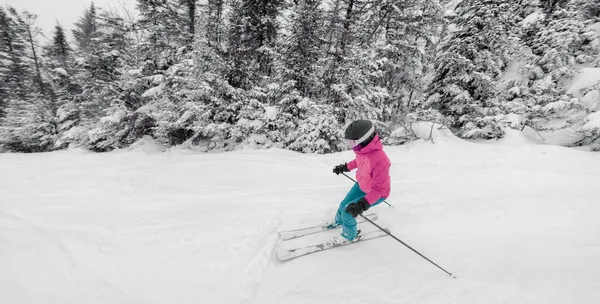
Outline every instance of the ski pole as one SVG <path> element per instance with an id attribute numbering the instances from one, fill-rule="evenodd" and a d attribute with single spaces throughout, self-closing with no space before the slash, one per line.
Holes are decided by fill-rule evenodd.
<path id="1" fill-rule="evenodd" d="M 358 181 L 354 180 L 354 179 L 343 172 L 342 173 L 343 175 L 352 181 L 356 183 Z M 387 204 L 389 207 L 394 208 L 394 206 L 390 204 L 385 200 L 382 201 Z"/>
<path id="2" fill-rule="evenodd" d="M 361 214 L 359 215 L 364 218 L 364 219 L 372 224 L 389 235 L 396 240 L 429 262 L 437 267 L 443 271 L 447 274 L 456 279 L 456 277 L 423 255 L 396 237 L 387 230 L 382 228 L 371 220 Z"/>

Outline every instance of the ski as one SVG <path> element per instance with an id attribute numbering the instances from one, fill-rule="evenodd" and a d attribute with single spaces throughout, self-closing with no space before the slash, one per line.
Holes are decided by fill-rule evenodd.
<path id="1" fill-rule="evenodd" d="M 286 250 L 277 250 L 276 255 L 277 259 L 281 261 L 286 261 L 303 256 L 326 250 L 355 243 L 375 239 L 389 235 L 386 232 L 379 230 L 363 234 L 359 234 L 359 236 L 353 241 L 344 240 L 342 243 L 335 244 L 332 240 L 323 243 L 294 249 Z"/>
<path id="2" fill-rule="evenodd" d="M 279 238 L 284 241 L 285 241 L 317 233 L 334 229 L 342 227 L 340 226 L 332 226 L 331 223 L 324 223 L 326 224 L 319 225 L 303 228 L 279 232 Z M 378 216 L 374 213 L 364 216 L 373 221 L 378 220 Z M 357 219 L 357 223 L 362 223 L 366 221 L 363 217 Z"/>

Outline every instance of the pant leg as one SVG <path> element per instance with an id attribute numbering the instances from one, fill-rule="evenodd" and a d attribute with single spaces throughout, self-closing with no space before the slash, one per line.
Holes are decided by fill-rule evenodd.
<path id="1" fill-rule="evenodd" d="M 342 200 L 336 213 L 335 220 L 335 224 L 339 225 L 343 224 L 342 215 L 345 211 L 346 206 L 352 202 L 356 201 L 362 197 L 366 195 L 360 188 L 357 182 L 354 185 L 349 191 L 344 199 Z"/>
<path id="2" fill-rule="evenodd" d="M 345 211 L 346 207 L 351 203 L 357 202 L 359 199 L 363 198 L 366 194 L 362 191 L 357 182 L 347 196 L 341 203 L 337 213 L 336 219 L 336 223 L 339 222 L 342 224 L 342 231 L 341 235 L 345 238 L 352 240 L 356 237 L 357 232 L 356 221 L 349 213 Z"/>
<path id="3" fill-rule="evenodd" d="M 357 235 L 357 223 L 355 218 L 347 212 L 345 210 L 346 206 L 351 203 L 357 202 L 360 199 L 367 195 L 363 193 L 362 195 L 355 199 L 346 203 L 342 210 L 337 212 L 341 213 L 342 225 L 342 232 L 341 236 L 349 240 L 354 240 Z M 371 207 L 383 202 L 383 198 L 374 203 Z"/>

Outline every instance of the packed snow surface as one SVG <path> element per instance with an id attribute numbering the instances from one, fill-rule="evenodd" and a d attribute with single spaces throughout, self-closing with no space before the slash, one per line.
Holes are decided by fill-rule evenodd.
<path id="1" fill-rule="evenodd" d="M 283 263 L 275 259 L 279 230 L 328 221 L 351 184 L 346 178 L 331 174 L 332 166 L 351 159 L 351 151 L 329 155 L 307 155 L 281 150 L 247 150 L 225 153 L 200 154 L 178 149 L 162 149 L 146 141 L 129 150 L 102 154 L 73 151 L 39 154 L 0 154 L 0 303 L 312 303 L 378 303 L 535 304 L 596 303 L 600 297 L 600 185 L 600 154 L 540 144 L 518 139 L 496 144 L 469 143 L 438 133 L 435 144 L 420 140 L 404 146 L 386 148 L 393 163 L 391 208 L 382 204 L 367 211 L 379 214 L 378 223 L 459 278 L 453 279 L 389 237 L 325 251 Z M 296 240 L 301 245 L 338 232 Z M 375 229 L 366 223 L 359 228 L 370 231 Z"/>

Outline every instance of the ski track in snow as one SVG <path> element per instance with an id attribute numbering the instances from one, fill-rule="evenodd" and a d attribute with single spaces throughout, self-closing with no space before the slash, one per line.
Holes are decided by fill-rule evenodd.
<path id="1" fill-rule="evenodd" d="M 329 221 L 351 184 L 345 177 L 330 174 L 332 166 L 353 158 L 349 151 L 332 155 L 305 155 L 283 150 L 247 150 L 224 153 L 199 154 L 175 150 L 150 155 L 137 150 L 98 154 L 69 151 L 29 155 L 5 154 L 0 157 L 0 235 L 0 303 L 312 303 L 444 303 L 473 304 L 490 303 L 533 304 L 594 303 L 600 296 L 600 283 L 596 278 L 600 268 L 600 186 L 600 154 L 544 145 L 522 144 L 528 141 L 517 138 L 483 144 L 466 142 L 451 138 L 436 138 L 436 144 L 418 141 L 405 146 L 386 148 L 393 163 L 391 208 L 382 204 L 369 211 L 379 214 L 378 223 L 459 278 L 453 279 L 389 237 L 341 247 L 282 263 L 275 260 L 274 253 L 279 246 L 295 246 L 319 241 L 339 233 L 332 231 L 281 243 L 276 235 L 279 230 Z M 366 223 L 361 228 L 368 232 L 375 228 Z"/>

